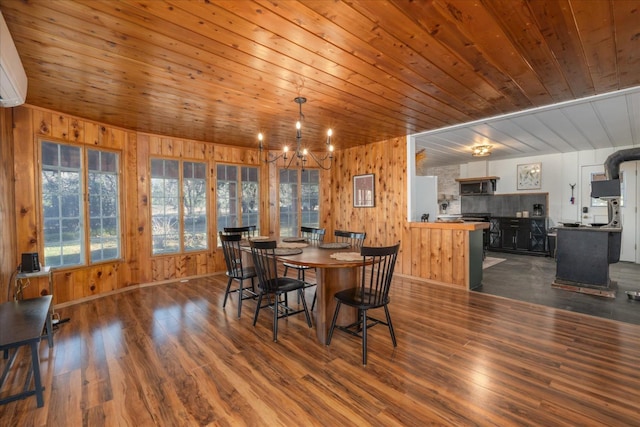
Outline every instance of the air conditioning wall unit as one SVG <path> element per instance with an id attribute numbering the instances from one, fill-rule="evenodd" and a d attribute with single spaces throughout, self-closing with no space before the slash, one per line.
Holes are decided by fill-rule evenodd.
<path id="1" fill-rule="evenodd" d="M 0 11 L 0 107 L 14 107 L 22 104 L 25 102 L 27 90 L 27 77 L 16 48 L 5 21 Z"/>

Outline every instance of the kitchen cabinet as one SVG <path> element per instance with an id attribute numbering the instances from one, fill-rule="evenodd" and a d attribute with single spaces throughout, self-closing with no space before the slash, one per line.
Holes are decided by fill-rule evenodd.
<path id="1" fill-rule="evenodd" d="M 546 218 L 539 217 L 534 218 L 492 217 L 489 231 L 489 250 L 514 252 L 541 255 L 546 255 Z"/>

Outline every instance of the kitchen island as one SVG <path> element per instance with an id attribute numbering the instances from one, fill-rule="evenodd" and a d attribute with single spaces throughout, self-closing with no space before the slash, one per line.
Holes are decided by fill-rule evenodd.
<path id="1" fill-rule="evenodd" d="M 586 226 L 574 227 L 558 226 L 557 231 L 556 264 L 556 277 L 551 286 L 561 289 L 612 298 L 616 296 L 616 283 L 610 280 L 609 271 L 610 264 L 617 263 L 620 257 L 622 228 L 598 227 Z"/>
<path id="2" fill-rule="evenodd" d="M 485 222 L 407 222 L 407 240 L 411 244 L 403 245 L 403 259 L 405 263 L 403 271 L 410 271 L 410 275 L 416 277 L 443 284 L 465 289 L 473 289 L 481 285 L 482 279 L 483 244 L 483 229 L 489 228 L 489 223 Z"/>

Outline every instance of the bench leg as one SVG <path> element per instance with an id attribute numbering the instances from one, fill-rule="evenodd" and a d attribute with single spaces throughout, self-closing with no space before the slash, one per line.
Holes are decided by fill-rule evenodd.
<path id="1" fill-rule="evenodd" d="M 35 392 L 37 400 L 37 407 L 44 407 L 43 389 L 41 379 L 40 370 L 39 351 L 38 353 L 39 342 L 32 342 L 30 346 L 31 347 L 32 365 L 34 378 Z"/>

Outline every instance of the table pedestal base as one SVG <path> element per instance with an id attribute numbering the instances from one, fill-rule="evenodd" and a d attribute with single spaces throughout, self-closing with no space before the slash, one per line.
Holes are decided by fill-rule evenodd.
<path id="1" fill-rule="evenodd" d="M 328 333 L 336 306 L 335 293 L 342 290 L 357 286 L 361 268 L 347 267 L 345 268 L 316 268 L 317 290 L 317 305 L 315 315 L 315 319 L 317 338 L 322 344 L 326 344 Z M 344 304 L 341 308 L 337 323 L 339 325 L 347 325 L 356 321 L 357 317 L 357 310 Z"/>

